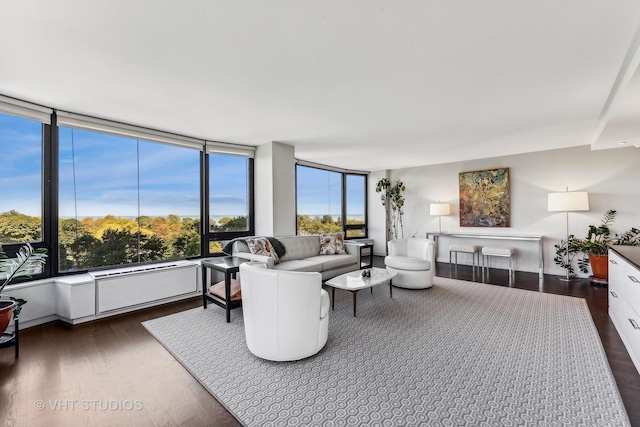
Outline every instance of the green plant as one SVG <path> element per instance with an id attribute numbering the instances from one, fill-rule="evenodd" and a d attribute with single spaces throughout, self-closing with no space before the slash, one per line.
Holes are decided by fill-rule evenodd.
<path id="1" fill-rule="evenodd" d="M 604 215 L 603 219 L 600 225 L 589 225 L 587 235 L 583 239 L 570 235 L 567 240 L 562 240 L 559 244 L 555 245 L 556 251 L 555 263 L 568 270 L 570 277 L 575 276 L 572 265 L 572 261 L 578 253 L 582 255 L 577 262 L 579 270 L 584 273 L 588 273 L 589 259 L 589 255 L 601 256 L 607 255 L 609 246 L 616 245 L 636 246 L 640 245 L 640 229 L 633 227 L 627 231 L 620 235 L 611 233 L 610 226 L 614 221 L 617 215 L 617 210 L 608 210 Z"/>
<path id="2" fill-rule="evenodd" d="M 404 197 L 402 193 L 407 189 L 402 182 L 398 179 L 392 187 L 390 180 L 383 178 L 376 183 L 376 192 L 381 194 L 381 200 L 384 207 L 389 207 L 391 210 L 391 217 L 387 216 L 387 228 L 392 234 L 391 238 L 396 239 L 403 236 L 403 223 L 402 218 L 404 214 L 403 208 L 404 206 Z"/>
<path id="3" fill-rule="evenodd" d="M 572 278 L 576 276 L 573 266 L 573 261 L 575 257 L 580 251 L 580 247 L 578 246 L 574 235 L 569 235 L 568 239 L 564 239 L 554 246 L 556 251 L 555 252 L 554 262 L 562 268 L 568 271 L 568 277 Z"/>
<path id="4" fill-rule="evenodd" d="M 0 274 L 5 275 L 0 286 L 0 297 L 2 297 L 2 292 L 6 286 L 16 278 L 23 277 L 30 277 L 30 272 L 35 269 L 39 268 L 43 268 L 46 263 L 47 249 L 41 248 L 35 249 L 28 243 L 19 249 L 15 259 L 9 259 L 0 244 Z M 14 315 L 18 316 L 23 306 L 27 301 L 20 298 L 8 297 L 17 304 L 14 308 Z"/>

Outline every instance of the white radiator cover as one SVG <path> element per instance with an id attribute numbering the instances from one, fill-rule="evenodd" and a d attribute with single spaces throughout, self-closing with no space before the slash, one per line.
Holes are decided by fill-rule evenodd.
<path id="1" fill-rule="evenodd" d="M 167 263 L 125 268 L 100 272 L 90 272 L 96 283 L 96 315 L 112 311 L 186 294 L 192 293 L 198 290 L 197 272 L 198 264 L 190 261 L 178 261 Z"/>

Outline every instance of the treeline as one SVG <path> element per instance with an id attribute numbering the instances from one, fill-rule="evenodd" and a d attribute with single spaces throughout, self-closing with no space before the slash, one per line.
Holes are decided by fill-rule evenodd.
<path id="1" fill-rule="evenodd" d="M 59 271 L 69 271 L 96 267 L 183 258 L 200 255 L 200 220 L 196 218 L 181 217 L 173 214 L 165 217 L 142 216 L 137 218 L 126 218 L 109 215 L 101 218 L 67 219 L 60 219 L 58 230 L 59 254 Z M 42 222 L 40 217 L 25 215 L 13 210 L 8 212 L 0 213 L 0 243 L 14 243 L 38 241 L 42 240 Z M 312 217 L 308 215 L 297 215 L 298 234 L 314 234 L 336 232 L 342 231 L 341 218 L 335 220 L 329 215 Z M 217 221 L 210 219 L 210 230 L 214 232 L 237 231 L 247 230 L 247 216 L 221 218 Z M 209 244 L 209 251 L 213 253 L 220 252 L 222 247 L 220 242 L 214 241 Z M 349 219 L 347 224 L 362 224 L 362 221 Z"/>
<path id="2" fill-rule="evenodd" d="M 308 234 L 333 233 L 342 231 L 342 220 L 339 216 L 335 221 L 331 215 L 327 215 L 311 217 L 310 215 L 297 215 L 297 224 L 298 234 Z M 347 219 L 347 224 L 362 224 L 363 220 Z"/>
<path id="3" fill-rule="evenodd" d="M 133 219 L 108 215 L 98 219 L 88 218 L 80 219 L 60 219 L 58 230 L 60 272 L 95 267 L 180 258 L 200 255 L 200 220 L 176 215 L 161 217 L 143 216 Z M 15 211 L 0 213 L 0 242 L 11 243 L 42 240 L 41 218 L 22 214 Z M 245 230 L 247 226 L 247 217 L 225 217 L 217 221 L 210 219 L 211 231 L 232 231 Z M 222 248 L 218 242 L 212 242 L 210 250 L 215 252 Z"/>

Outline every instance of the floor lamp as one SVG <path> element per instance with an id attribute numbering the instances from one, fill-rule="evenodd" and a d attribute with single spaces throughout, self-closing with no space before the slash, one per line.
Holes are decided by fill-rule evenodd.
<path id="1" fill-rule="evenodd" d="M 442 232 L 441 227 L 441 216 L 446 215 L 450 215 L 450 205 L 447 203 L 433 203 L 431 204 L 430 205 L 430 215 L 439 217 L 439 234 L 443 233 Z"/>
<path id="2" fill-rule="evenodd" d="M 570 261 L 569 256 L 569 211 L 588 211 L 589 209 L 588 192 L 582 191 L 569 192 L 568 189 L 564 192 L 554 193 L 548 193 L 548 212 L 565 212 L 566 216 L 566 263 L 568 267 Z M 572 279 L 569 276 L 569 268 L 566 268 L 566 276 L 563 280 L 568 281 Z"/>

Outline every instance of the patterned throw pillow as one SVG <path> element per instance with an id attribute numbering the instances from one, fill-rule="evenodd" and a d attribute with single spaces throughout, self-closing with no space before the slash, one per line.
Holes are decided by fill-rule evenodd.
<path id="1" fill-rule="evenodd" d="M 249 238 L 245 239 L 251 253 L 266 256 L 273 258 L 275 263 L 279 263 L 279 258 L 276 252 L 266 237 L 257 237 L 255 238 Z"/>
<path id="2" fill-rule="evenodd" d="M 320 234 L 320 254 L 323 255 L 344 254 L 346 253 L 344 245 L 344 235 L 341 231 L 340 233 Z"/>
<path id="3" fill-rule="evenodd" d="M 319 239 L 320 237 L 320 255 L 331 255 L 335 254 L 335 236 L 332 234 L 320 234 Z"/>
<path id="4" fill-rule="evenodd" d="M 346 254 L 345 244 L 344 239 L 344 233 L 342 232 L 338 232 L 340 233 L 335 233 L 335 254 Z"/>

